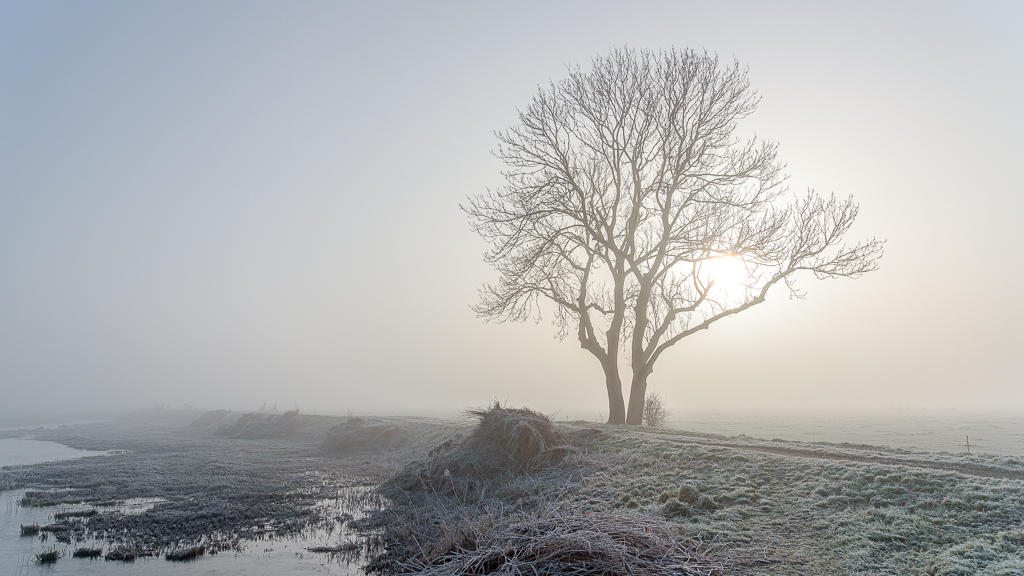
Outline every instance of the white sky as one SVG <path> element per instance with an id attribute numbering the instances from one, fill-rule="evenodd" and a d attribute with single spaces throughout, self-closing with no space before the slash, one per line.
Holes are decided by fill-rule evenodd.
<path id="1" fill-rule="evenodd" d="M 274 2 L 2 2 L 0 6 L 0 417 L 47 410 L 132 408 L 155 404 L 254 409 L 265 401 L 310 412 L 449 413 L 496 398 L 571 417 L 608 415 L 600 366 L 572 340 L 558 342 L 550 324 L 486 325 L 470 312 L 478 284 L 495 278 L 480 257 L 485 248 L 456 206 L 468 196 L 502 184 L 492 132 L 512 124 L 537 87 L 614 46 L 705 49 L 748 65 L 763 105 L 742 129 L 779 142 L 793 189 L 855 196 L 862 213 L 851 239 L 875 236 L 888 239 L 881 270 L 855 281 L 800 281 L 809 298 L 792 302 L 781 289 L 764 304 L 683 342 L 664 357 L 649 382 L 676 409 L 889 409 L 893 407 L 1024 410 L 1022 254 L 1024 127 L 1024 2 L 920 3 L 609 2 L 402 3 Z"/>

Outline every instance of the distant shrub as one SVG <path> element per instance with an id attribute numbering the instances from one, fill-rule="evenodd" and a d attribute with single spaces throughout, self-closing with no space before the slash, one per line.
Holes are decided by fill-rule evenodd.
<path id="1" fill-rule="evenodd" d="M 670 413 L 667 407 L 667 403 L 661 398 L 659 394 L 652 392 L 647 395 L 644 403 L 643 418 L 643 422 L 647 427 L 659 428 L 664 426 Z"/>
<path id="2" fill-rule="evenodd" d="M 272 415 L 256 413 L 246 413 L 232 423 L 221 424 L 217 429 L 216 434 L 229 437 L 253 439 L 281 438 L 293 436 L 299 433 L 304 425 L 297 409 L 281 415 Z M 229 419 L 225 417 L 220 421 L 225 421 Z"/>
<path id="3" fill-rule="evenodd" d="M 222 410 L 214 410 L 203 413 L 203 414 L 189 425 L 192 427 L 206 426 L 221 423 L 222 420 L 230 414 L 231 410 L 220 409 Z"/>
<path id="4" fill-rule="evenodd" d="M 359 449 L 375 449 L 379 450 L 396 448 L 405 444 L 410 439 L 411 434 L 407 427 L 385 422 L 370 423 L 358 417 L 354 417 L 342 424 L 332 427 L 321 444 L 321 449 L 328 453 L 337 454 Z"/>

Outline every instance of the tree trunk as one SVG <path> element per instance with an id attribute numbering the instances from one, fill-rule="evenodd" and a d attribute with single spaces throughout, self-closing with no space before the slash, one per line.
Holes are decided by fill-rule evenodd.
<path id="1" fill-rule="evenodd" d="M 621 381 L 618 369 L 617 363 L 611 361 L 602 363 L 605 372 L 607 389 L 609 402 L 609 411 L 608 424 L 624 424 L 626 421 L 625 406 L 622 391 Z"/>
<path id="2" fill-rule="evenodd" d="M 643 413 L 646 394 L 647 382 L 647 378 L 651 371 L 647 369 L 643 369 L 638 373 L 634 373 L 632 380 L 629 401 L 628 411 L 626 415 L 626 424 L 639 426 L 643 424 Z"/>

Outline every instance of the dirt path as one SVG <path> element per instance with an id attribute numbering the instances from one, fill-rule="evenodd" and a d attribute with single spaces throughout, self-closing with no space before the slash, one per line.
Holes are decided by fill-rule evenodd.
<path id="1" fill-rule="evenodd" d="M 982 465 L 972 465 L 968 466 L 927 461 L 909 458 L 899 458 L 884 456 L 863 456 L 833 453 L 817 450 L 750 444 L 709 438 L 688 436 L 682 437 L 666 434 L 648 433 L 661 439 L 677 444 L 693 444 L 718 447 L 790 457 L 892 466 L 901 466 L 941 471 L 979 477 L 1015 480 L 1024 480 L 1024 473 Z"/>

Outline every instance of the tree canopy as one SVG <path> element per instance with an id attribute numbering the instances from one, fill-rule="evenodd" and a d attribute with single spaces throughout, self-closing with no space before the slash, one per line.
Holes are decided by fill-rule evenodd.
<path id="1" fill-rule="evenodd" d="M 823 198 L 812 191 L 798 197 L 789 194 L 774 141 L 736 138 L 737 123 L 755 111 L 759 100 L 739 62 L 723 65 L 716 56 L 689 50 L 652 51 L 623 48 L 595 58 L 590 69 L 572 68 L 567 78 L 540 89 L 519 115 L 519 123 L 496 134 L 500 142 L 495 154 L 504 164 L 506 185 L 471 198 L 464 207 L 473 229 L 491 245 L 484 258 L 500 273 L 497 283 L 484 285 L 476 311 L 483 318 L 504 321 L 539 317 L 541 302 L 549 302 L 561 337 L 573 333 L 603 366 L 609 400 L 609 423 L 641 424 L 648 377 L 662 354 L 674 344 L 720 320 L 764 302 L 769 290 L 780 283 L 799 296 L 794 278 L 802 270 L 818 278 L 853 277 L 877 269 L 883 242 L 874 239 L 848 244 L 844 239 L 859 211 L 852 199 Z M 624 401 L 619 362 L 627 360 L 631 379 L 628 409 Z M 730 261 L 741 273 L 725 280 L 716 263 Z"/>

